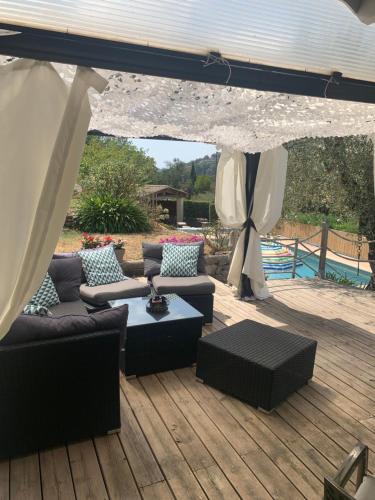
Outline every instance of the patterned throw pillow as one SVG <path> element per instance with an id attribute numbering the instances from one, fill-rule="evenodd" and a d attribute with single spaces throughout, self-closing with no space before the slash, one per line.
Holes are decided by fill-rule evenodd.
<path id="1" fill-rule="evenodd" d="M 82 265 L 88 286 L 97 286 L 121 281 L 127 279 L 123 273 L 114 251 L 113 246 L 109 245 L 98 249 L 90 250 L 83 250 L 78 252 L 78 253 L 82 260 Z"/>
<path id="2" fill-rule="evenodd" d="M 36 304 L 32 304 L 28 303 L 25 307 L 22 314 L 31 315 L 46 316 L 50 316 L 51 314 L 49 310 L 44 306 Z"/>
<path id="3" fill-rule="evenodd" d="M 192 245 L 170 244 L 166 243 L 163 247 L 163 257 L 161 267 L 160 276 L 177 277 L 188 277 L 197 276 L 197 268 L 199 253 L 199 245 Z"/>
<path id="4" fill-rule="evenodd" d="M 59 297 L 57 293 L 56 288 L 49 273 L 47 273 L 41 285 L 38 290 L 34 295 L 29 302 L 30 305 L 42 306 L 47 308 L 60 303 Z"/>

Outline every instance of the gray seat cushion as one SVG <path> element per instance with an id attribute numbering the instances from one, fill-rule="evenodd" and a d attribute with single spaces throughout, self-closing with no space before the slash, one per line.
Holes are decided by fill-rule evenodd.
<path id="1" fill-rule="evenodd" d="M 151 291 L 149 285 L 138 281 L 134 279 L 127 279 L 122 281 L 104 285 L 94 286 L 89 286 L 83 283 L 80 288 L 81 299 L 90 304 L 97 306 L 105 305 L 108 301 L 123 298 L 141 297 L 149 295 Z"/>
<path id="2" fill-rule="evenodd" d="M 157 294 L 175 293 L 182 296 L 195 295 L 206 295 L 214 293 L 215 289 L 214 283 L 204 274 L 192 277 L 168 277 L 154 276 L 152 279 L 153 286 Z"/>
<path id="3" fill-rule="evenodd" d="M 84 302 L 79 299 L 74 301 L 66 302 L 61 302 L 58 304 L 49 308 L 49 310 L 53 316 L 74 315 L 88 315 L 88 313 Z"/>

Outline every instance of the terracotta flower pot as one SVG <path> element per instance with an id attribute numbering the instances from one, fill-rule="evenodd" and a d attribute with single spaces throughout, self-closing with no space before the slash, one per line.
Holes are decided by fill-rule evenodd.
<path id="1" fill-rule="evenodd" d="M 115 254 L 119 263 L 122 263 L 124 259 L 125 251 L 125 249 L 123 248 L 119 249 L 115 249 L 114 248 Z"/>

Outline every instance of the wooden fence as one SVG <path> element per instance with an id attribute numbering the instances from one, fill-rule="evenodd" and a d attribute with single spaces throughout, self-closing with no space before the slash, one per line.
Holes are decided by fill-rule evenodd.
<path id="1" fill-rule="evenodd" d="M 328 248 L 340 254 L 355 258 L 368 259 L 368 244 L 364 237 L 360 244 L 358 240 L 358 235 L 342 231 L 333 230 L 335 232 L 329 231 L 328 242 Z M 295 222 L 280 220 L 272 232 L 273 235 L 278 235 L 290 238 L 295 238 L 304 239 L 317 232 L 321 229 L 321 227 Z M 321 234 L 319 234 L 307 242 L 319 246 L 321 242 Z M 340 236 L 337 236 L 333 233 L 336 233 Z"/>

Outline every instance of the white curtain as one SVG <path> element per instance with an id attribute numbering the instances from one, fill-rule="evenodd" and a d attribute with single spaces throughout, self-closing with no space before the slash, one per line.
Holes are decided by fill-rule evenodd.
<path id="1" fill-rule="evenodd" d="M 50 63 L 30 60 L 20 60 L 0 68 L 0 229 L 2 237 L 0 265 L 0 339 L 6 334 L 11 324 L 37 289 L 45 274 L 62 228 L 71 197 L 85 141 L 91 114 L 87 93 L 89 86 L 100 92 L 105 88 L 107 81 L 89 68 L 78 68 L 69 89 Z"/>
<path id="2" fill-rule="evenodd" d="M 246 198 L 246 160 L 245 155 L 241 152 L 223 148 L 217 168 L 216 178 L 215 207 L 217 213 L 223 225 L 230 228 L 241 228 L 246 221 L 247 217 Z"/>
<path id="3" fill-rule="evenodd" d="M 358 17 L 362 22 L 369 25 L 370 24 L 375 23 L 375 4 L 374 0 L 340 0 L 348 5 L 351 9 Z"/>
<path id="4" fill-rule="evenodd" d="M 242 273 L 249 277 L 254 296 L 259 299 L 264 299 L 270 296 L 265 280 L 262 263 L 261 246 L 259 234 L 269 232 L 275 225 L 281 214 L 285 185 L 288 155 L 287 151 L 281 146 L 272 150 L 262 153 L 260 157 L 254 192 L 254 200 L 252 214 L 252 219 L 256 228 L 251 228 L 249 241 L 245 259 L 244 253 L 246 230 L 242 230 L 234 252 L 228 276 L 228 283 L 240 289 L 241 277 Z M 246 176 L 246 158 L 244 154 L 239 152 L 231 152 L 227 150 L 222 153 L 218 167 L 215 204 L 217 212 L 223 224 L 232 227 L 241 228 L 247 219 L 245 182 Z M 238 186 L 242 182 L 242 187 Z"/>

